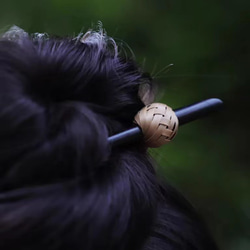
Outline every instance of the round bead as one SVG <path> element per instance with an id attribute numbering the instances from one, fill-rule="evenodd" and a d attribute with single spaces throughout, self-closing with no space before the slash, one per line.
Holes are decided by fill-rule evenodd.
<path id="1" fill-rule="evenodd" d="M 144 136 L 146 146 L 154 148 L 158 147 L 171 141 L 175 136 L 177 132 L 178 128 L 178 119 L 175 113 L 172 108 L 164 104 L 158 103 L 154 103 L 146 106 L 141 110 L 137 114 L 135 117 L 135 121 L 140 127 Z"/>

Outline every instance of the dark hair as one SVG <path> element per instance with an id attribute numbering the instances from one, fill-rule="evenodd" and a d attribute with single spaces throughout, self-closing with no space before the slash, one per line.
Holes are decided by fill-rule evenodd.
<path id="1" fill-rule="evenodd" d="M 5 33 L 0 41 L 0 248 L 6 250 L 139 250 L 216 249 L 215 245 L 191 205 L 172 188 L 160 183 L 143 144 L 137 143 L 111 149 L 107 142 L 108 136 L 129 128 L 133 125 L 133 117 L 144 105 L 139 94 L 141 86 L 151 84 L 151 78 L 142 72 L 133 60 L 121 56 L 114 41 L 102 32 L 90 32 L 76 38 L 53 38 L 40 34 L 29 36 L 20 29 L 14 28 L 9 32 Z"/>

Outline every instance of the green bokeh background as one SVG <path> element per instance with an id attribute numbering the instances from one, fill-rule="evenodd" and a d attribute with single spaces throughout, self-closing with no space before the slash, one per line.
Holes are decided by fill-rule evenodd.
<path id="1" fill-rule="evenodd" d="M 86 30 L 101 20 L 108 34 L 119 41 L 125 41 L 133 50 L 139 64 L 143 65 L 146 71 L 151 72 L 159 86 L 157 101 L 162 101 L 175 108 L 211 97 L 219 97 L 226 103 L 223 112 L 195 122 L 182 127 L 173 143 L 156 150 L 151 151 L 159 164 L 159 172 L 188 198 L 205 218 L 218 244 L 222 250 L 250 250 L 250 173 L 248 145 L 250 123 L 249 118 L 249 85 L 250 1 L 246 0 L 217 0 L 203 1 L 193 0 L 189 1 L 179 0 L 108 0 L 104 1 L 98 0 L 87 1 L 81 0 L 42 0 L 38 1 L 26 0 L 2 0 L 0 11 L 0 26 L 3 31 L 15 24 L 30 32 L 46 32 L 50 34 L 65 35 L 73 35 Z M 175 64 L 166 72 L 161 70 L 171 63 Z"/>

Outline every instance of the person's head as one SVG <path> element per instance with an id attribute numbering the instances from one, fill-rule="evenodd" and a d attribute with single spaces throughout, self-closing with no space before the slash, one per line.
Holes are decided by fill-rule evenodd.
<path id="1" fill-rule="evenodd" d="M 3 35 L 0 41 L 0 248 L 8 250 L 36 250 L 40 249 L 53 250 L 89 250 L 190 249 L 214 249 L 211 241 L 189 205 L 170 187 L 165 188 L 160 184 L 142 142 L 111 148 L 107 141 L 108 136 L 120 132 L 133 126 L 133 116 L 144 106 L 142 90 L 145 85 L 150 90 L 151 78 L 140 69 L 132 59 L 121 56 L 116 43 L 101 30 L 98 32 L 90 31 L 75 38 L 65 38 L 49 37 L 45 34 L 35 34 L 30 36 L 22 30 L 15 27 Z"/>

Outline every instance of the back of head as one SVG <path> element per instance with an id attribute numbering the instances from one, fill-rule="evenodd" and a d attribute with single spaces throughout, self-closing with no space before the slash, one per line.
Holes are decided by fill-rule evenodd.
<path id="1" fill-rule="evenodd" d="M 108 136 L 132 127 L 134 116 L 144 105 L 139 94 L 142 85 L 151 85 L 151 78 L 142 72 L 133 61 L 120 56 L 116 43 L 102 31 L 96 32 L 90 31 L 76 38 L 49 38 L 45 35 L 37 34 L 30 36 L 20 29 L 15 28 L 5 34 L 0 41 L 0 199 L 0 249 L 36 250 L 40 249 L 63 250 L 70 249 L 101 250 L 166 249 L 216 249 L 190 206 L 169 187 L 163 187 L 158 181 L 143 144 L 130 145 L 111 149 L 107 142 Z"/>

